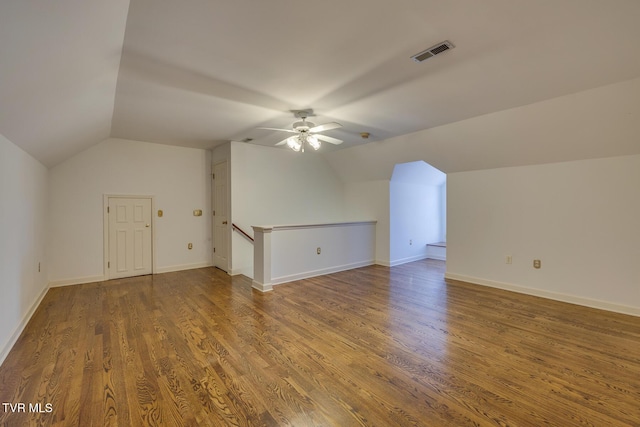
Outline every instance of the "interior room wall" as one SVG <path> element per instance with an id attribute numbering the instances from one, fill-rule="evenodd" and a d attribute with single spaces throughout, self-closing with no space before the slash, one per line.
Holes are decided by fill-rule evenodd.
<path id="1" fill-rule="evenodd" d="M 2 362 L 46 291 L 47 287 L 47 263 L 46 254 L 48 170 L 43 165 L 0 134 L 0 289 L 2 296 L 0 300 L 0 363 Z"/>
<path id="2" fill-rule="evenodd" d="M 318 226 L 279 228 L 274 228 L 271 233 L 271 247 L 265 249 L 271 252 L 271 281 L 273 285 L 370 265 L 375 262 L 375 222 L 355 222 Z"/>
<path id="3" fill-rule="evenodd" d="M 640 315 L 640 225 L 640 155 L 448 174 L 448 216 L 447 277 L 516 290 L 571 302 Z M 533 268 L 533 259 L 541 259 L 541 269 Z M 506 255 L 512 256 L 513 264 L 506 264 Z"/>
<path id="4" fill-rule="evenodd" d="M 439 201 L 438 187 L 418 183 L 396 182 L 392 180 L 390 184 L 390 255 L 391 265 L 398 265 L 404 263 L 427 258 L 427 244 L 439 241 L 440 234 Z"/>
<path id="5" fill-rule="evenodd" d="M 375 263 L 382 265 L 389 266 L 391 261 L 390 256 L 390 180 L 374 180 L 376 181 L 346 182 L 344 187 L 345 207 L 345 215 L 347 220 L 355 221 L 364 220 L 376 220 L 376 238 Z"/>
<path id="6" fill-rule="evenodd" d="M 231 142 L 231 213 L 233 222 L 252 235 L 252 225 L 277 225 L 339 222 L 344 220 L 343 185 L 322 155 L 313 152 L 297 153 L 287 149 L 280 149 L 237 142 Z M 232 274 L 243 274 L 253 278 L 253 246 L 235 231 L 232 235 Z"/>
<path id="7" fill-rule="evenodd" d="M 211 211 L 211 151 L 118 139 L 108 139 L 52 168 L 50 172 L 50 231 L 51 259 L 49 279 L 53 285 L 88 282 L 103 279 L 103 194 L 155 196 L 153 218 L 155 238 L 155 273 L 212 265 L 212 224 L 211 215 L 193 216 L 193 210 L 200 209 L 205 213 Z M 165 212 L 162 218 L 157 217 L 158 208 Z M 193 250 L 187 248 L 188 243 L 193 243 Z"/>
<path id="8" fill-rule="evenodd" d="M 447 238 L 447 217 L 446 213 L 447 199 L 447 186 L 445 181 L 440 185 L 438 189 L 439 195 L 439 208 L 440 206 L 439 218 L 441 219 L 439 232 L 440 236 L 439 241 L 446 242 Z"/>

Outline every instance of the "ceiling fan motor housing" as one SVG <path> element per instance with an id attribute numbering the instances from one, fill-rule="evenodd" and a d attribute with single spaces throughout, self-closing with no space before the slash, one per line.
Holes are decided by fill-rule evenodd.
<path id="1" fill-rule="evenodd" d="M 291 126 L 297 131 L 302 132 L 306 132 L 311 128 L 315 127 L 315 124 L 304 120 L 296 122 Z"/>

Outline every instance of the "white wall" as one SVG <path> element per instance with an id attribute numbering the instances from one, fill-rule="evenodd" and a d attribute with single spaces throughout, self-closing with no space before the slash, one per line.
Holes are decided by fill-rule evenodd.
<path id="1" fill-rule="evenodd" d="M 530 166 L 448 174 L 448 218 L 447 277 L 500 287 L 511 288 L 533 294 L 624 312 L 640 315 L 640 155 Z M 532 259 L 542 259 L 542 268 L 538 270 L 532 267 Z M 504 258 L 508 255 L 513 256 L 513 265 L 507 265 Z"/>
<path id="2" fill-rule="evenodd" d="M 322 226 L 317 226 L 282 228 L 274 228 L 271 237 L 271 282 L 273 285 L 360 267 L 374 263 L 375 249 L 375 223 L 371 222 L 329 224 Z M 321 249 L 320 254 L 317 253 L 317 248 Z"/>
<path id="3" fill-rule="evenodd" d="M 47 185 L 48 171 L 44 166 L 0 134 L 0 293 L 0 364 L 20 333 L 47 289 L 46 237 L 47 221 Z M 38 272 L 38 263 L 42 266 Z"/>
<path id="4" fill-rule="evenodd" d="M 345 217 L 348 221 L 371 220 L 376 220 L 376 242 L 375 259 L 377 264 L 390 266 L 390 184 L 389 180 L 379 180 L 377 181 L 353 182 L 345 183 L 344 191 L 345 203 Z"/>
<path id="5" fill-rule="evenodd" d="M 390 255 L 391 265 L 396 265 L 428 257 L 426 244 L 441 241 L 440 230 L 440 200 L 439 187 L 416 183 L 396 182 L 392 180 L 390 184 Z"/>
<path id="6" fill-rule="evenodd" d="M 236 142 L 231 142 L 231 209 L 232 221 L 250 234 L 252 225 L 306 224 L 314 223 L 341 222 L 344 217 L 343 185 L 322 156 L 314 152 L 297 153 L 287 149 L 260 146 Z M 235 231 L 232 235 L 232 274 L 243 274 L 253 278 L 253 246 Z"/>
<path id="7" fill-rule="evenodd" d="M 118 139 L 108 139 L 54 167 L 50 172 L 51 181 L 50 202 L 50 282 L 54 285 L 100 280 L 104 277 L 103 264 L 103 194 L 150 195 L 155 197 L 154 215 L 155 249 L 155 273 L 211 265 L 212 261 L 211 226 L 211 205 L 210 152 L 204 150 L 170 146 Z M 203 216 L 193 217 L 193 209 L 203 209 Z M 164 210 L 164 216 L 159 218 L 155 215 L 158 209 Z M 193 250 L 186 249 L 189 242 L 193 243 Z"/>
<path id="8" fill-rule="evenodd" d="M 439 186 L 439 208 L 440 206 L 439 218 L 441 219 L 440 228 L 439 235 L 440 233 L 440 241 L 446 242 L 447 238 L 447 217 L 446 213 L 447 199 L 446 195 L 447 193 L 447 188 L 446 181 Z"/>

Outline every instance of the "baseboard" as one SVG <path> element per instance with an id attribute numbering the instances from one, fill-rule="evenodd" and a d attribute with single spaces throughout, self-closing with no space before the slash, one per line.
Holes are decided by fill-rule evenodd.
<path id="1" fill-rule="evenodd" d="M 361 261 L 353 263 L 316 270 L 293 274 L 294 275 L 283 276 L 272 279 L 271 284 L 273 285 L 277 285 L 294 281 L 338 272 L 371 265 L 374 265 L 374 260 L 369 260 L 365 261 Z"/>
<path id="2" fill-rule="evenodd" d="M 248 268 L 242 268 L 238 269 L 232 269 L 227 273 L 232 276 L 243 275 L 248 276 L 246 277 L 252 278 L 252 274 L 253 272 L 251 268 L 247 269 Z"/>
<path id="3" fill-rule="evenodd" d="M 444 274 L 446 279 L 456 280 L 479 285 L 506 290 L 549 299 L 608 311 L 640 317 L 640 308 L 612 303 L 604 301 L 587 298 L 577 296 L 531 288 L 495 281 L 448 272 Z"/>
<path id="4" fill-rule="evenodd" d="M 89 276 L 71 279 L 66 279 L 49 282 L 49 287 L 58 287 L 74 285 L 90 283 L 99 282 L 106 280 L 103 274 L 98 276 Z"/>
<path id="5" fill-rule="evenodd" d="M 273 290 L 273 285 L 271 284 L 265 284 L 252 280 L 252 288 L 264 293 L 265 292 L 269 292 Z"/>
<path id="6" fill-rule="evenodd" d="M 435 254 L 428 254 L 430 255 L 426 256 L 427 259 L 431 259 L 443 261 L 446 261 L 446 256 L 442 256 Z"/>
<path id="7" fill-rule="evenodd" d="M 163 267 L 158 267 L 154 273 L 154 274 L 158 274 L 172 272 L 187 270 L 201 268 L 209 267 L 213 266 L 213 262 L 203 262 L 199 263 L 187 264 L 178 265 Z"/>
<path id="8" fill-rule="evenodd" d="M 98 282 L 107 280 L 104 275 L 100 275 L 96 276 L 91 276 L 53 281 L 49 283 L 49 287 L 58 287 L 82 284 Z M 201 268 L 213 266 L 212 262 L 204 262 L 202 263 L 187 264 L 156 268 L 153 274 L 158 274 L 179 271 Z"/>
<path id="9" fill-rule="evenodd" d="M 396 260 L 392 260 L 389 264 L 390 267 L 392 267 L 400 265 L 407 263 L 425 259 L 429 257 L 426 255 L 428 254 L 425 253 L 421 254 Z"/>
<path id="10" fill-rule="evenodd" d="M 3 363 L 8 354 L 15 344 L 38 307 L 39 306 L 50 287 L 46 285 L 36 300 L 27 312 L 23 317 L 22 321 L 17 326 L 7 342 L 4 345 L 0 353 L 0 365 Z"/>
<path id="11" fill-rule="evenodd" d="M 391 267 L 391 263 L 389 261 L 385 260 L 375 260 L 375 264 L 387 267 Z"/>

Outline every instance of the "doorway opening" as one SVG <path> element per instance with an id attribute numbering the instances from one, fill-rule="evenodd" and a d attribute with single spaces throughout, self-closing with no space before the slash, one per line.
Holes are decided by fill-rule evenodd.
<path id="1" fill-rule="evenodd" d="M 415 161 L 395 165 L 390 184 L 390 257 L 392 265 L 400 264 L 426 258 L 446 260 L 446 174 L 423 161 Z"/>

